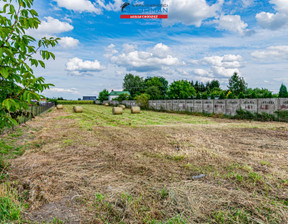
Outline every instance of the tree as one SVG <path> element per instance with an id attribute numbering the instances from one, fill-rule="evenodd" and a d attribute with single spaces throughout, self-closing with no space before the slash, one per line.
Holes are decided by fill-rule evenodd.
<path id="1" fill-rule="evenodd" d="M 102 102 L 106 100 L 108 100 L 109 96 L 109 94 L 108 90 L 105 89 L 99 93 L 98 101 L 99 99 L 100 101 L 101 102 Z"/>
<path id="2" fill-rule="evenodd" d="M 229 92 L 226 97 L 228 98 L 226 99 L 235 99 L 236 98 L 234 93 L 229 91 Z"/>
<path id="3" fill-rule="evenodd" d="M 45 63 L 42 60 L 55 59 L 55 55 L 44 48 L 53 47 L 57 44 L 59 38 L 43 38 L 37 41 L 32 36 L 26 35 L 27 29 L 37 29 L 40 23 L 37 12 L 32 8 L 33 4 L 33 0 L 14 0 L 16 1 L 5 4 L 0 13 L 0 22 L 1 26 L 0 31 L 0 94 L 0 128 L 6 127 L 10 127 L 17 124 L 17 116 L 29 116 L 29 112 L 25 112 L 32 103 L 31 100 L 40 100 L 41 95 L 39 94 L 50 87 L 53 84 L 46 84 L 43 77 L 37 77 L 34 75 L 33 68 L 40 66 L 45 68 Z M 40 55 L 42 59 L 40 61 L 38 55 Z"/>
<path id="4" fill-rule="evenodd" d="M 128 95 L 130 94 L 124 93 L 120 94 L 117 98 L 113 99 L 116 100 L 120 102 L 125 101 L 123 100 L 128 100 L 130 96 Z"/>
<path id="5" fill-rule="evenodd" d="M 282 83 L 279 91 L 279 98 L 284 98 L 288 97 L 287 87 L 283 84 Z"/>
<path id="6" fill-rule="evenodd" d="M 240 92 L 239 97 L 238 95 L 239 99 L 244 99 L 245 97 L 244 93 L 242 92 Z"/>
<path id="7" fill-rule="evenodd" d="M 137 104 L 138 104 L 142 107 L 144 108 L 148 108 L 149 106 L 149 101 L 150 97 L 149 95 L 144 93 L 144 94 L 139 95 L 135 97 Z"/>
<path id="8" fill-rule="evenodd" d="M 139 94 L 143 93 L 144 89 L 144 81 L 142 77 L 131 75 L 133 74 L 126 74 L 124 78 L 123 87 L 123 88 L 125 91 L 129 91 L 132 97 L 134 97 Z"/>
<path id="9" fill-rule="evenodd" d="M 215 99 L 215 97 L 214 93 L 211 93 L 210 96 L 211 99 Z"/>
<path id="10" fill-rule="evenodd" d="M 157 100 L 163 97 L 161 97 L 161 92 L 157 86 L 152 86 L 150 87 L 147 89 L 146 89 L 145 93 L 149 95 L 150 95 L 150 99 L 155 100 Z"/>
<path id="11" fill-rule="evenodd" d="M 161 98 L 164 99 L 167 93 L 168 87 L 168 81 L 163 77 L 149 77 L 145 79 L 145 88 L 148 88 L 154 86 L 156 86 L 160 91 L 159 98 L 156 99 L 159 99 Z M 147 89 L 145 91 L 146 93 Z"/>
<path id="12" fill-rule="evenodd" d="M 229 79 L 229 85 L 227 86 L 229 90 L 235 94 L 237 97 L 240 93 L 241 92 L 245 92 L 245 91 L 247 88 L 247 84 L 244 79 L 245 78 L 241 77 L 235 72 L 233 76 Z"/>
<path id="13" fill-rule="evenodd" d="M 214 88 L 220 88 L 220 82 L 217 80 L 212 80 L 209 86 L 209 87 L 212 91 Z"/>
<path id="14" fill-rule="evenodd" d="M 195 89 L 191 86 L 189 82 L 185 80 L 181 80 L 179 81 L 174 81 L 169 87 L 168 94 L 169 98 L 176 99 L 185 99 L 192 98 L 196 93 Z"/>
<path id="15" fill-rule="evenodd" d="M 203 93 L 201 98 L 204 99 L 208 99 L 208 94 L 205 92 Z"/>
<path id="16" fill-rule="evenodd" d="M 257 99 L 258 97 L 257 93 L 256 93 L 254 90 L 250 96 L 251 99 Z"/>

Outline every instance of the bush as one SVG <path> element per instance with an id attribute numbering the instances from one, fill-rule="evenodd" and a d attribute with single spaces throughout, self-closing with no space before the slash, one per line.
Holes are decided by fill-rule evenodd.
<path id="1" fill-rule="evenodd" d="M 84 100 L 86 101 L 82 100 L 81 101 L 75 100 L 57 100 L 56 104 L 67 104 L 65 105 L 70 104 L 95 104 L 95 101 L 91 100 Z"/>
<path id="2" fill-rule="evenodd" d="M 286 121 L 287 123 L 288 119 L 288 111 L 278 111 L 274 113 L 277 115 L 279 121 Z"/>
<path id="3" fill-rule="evenodd" d="M 145 94 L 142 94 L 138 96 L 135 97 L 136 102 L 142 106 L 140 107 L 147 108 L 149 107 L 149 101 L 150 97 L 149 95 L 144 93 Z"/>
<path id="4" fill-rule="evenodd" d="M 234 116 L 234 118 L 239 119 L 251 120 L 260 121 L 278 121 L 277 117 L 271 114 L 265 113 L 252 113 L 248 111 L 245 111 L 241 109 L 237 111 L 237 115 Z"/>

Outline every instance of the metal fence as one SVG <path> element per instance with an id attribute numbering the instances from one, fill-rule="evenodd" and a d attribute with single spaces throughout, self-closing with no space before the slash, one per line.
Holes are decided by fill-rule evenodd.
<path id="1" fill-rule="evenodd" d="M 30 120 L 34 118 L 44 112 L 55 106 L 55 103 L 53 102 L 46 102 L 48 103 L 44 103 L 37 105 L 33 105 L 29 106 L 29 109 L 25 111 L 28 112 L 29 116 L 26 116 L 18 117 L 18 123 L 21 124 L 25 123 Z"/>

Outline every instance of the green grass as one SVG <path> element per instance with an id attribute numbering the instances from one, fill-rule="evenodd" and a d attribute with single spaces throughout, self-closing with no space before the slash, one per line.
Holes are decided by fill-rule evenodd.
<path id="1" fill-rule="evenodd" d="M 12 188 L 11 188 L 9 184 L 4 184 L 0 185 L 0 223 L 15 223 L 12 221 L 17 221 L 17 223 L 21 223 L 20 213 L 22 208 L 22 204 L 19 202 L 17 192 Z"/>
<path id="2" fill-rule="evenodd" d="M 211 124 L 216 123 L 210 119 L 203 117 L 189 116 L 180 114 L 162 113 L 163 112 L 144 111 L 142 110 L 140 114 L 131 114 L 130 109 L 124 110 L 123 115 L 112 115 L 112 107 L 108 107 L 95 105 L 83 105 L 83 113 L 79 114 L 73 114 L 72 111 L 73 105 L 65 105 L 65 110 L 71 113 L 70 115 L 57 118 L 60 119 L 66 118 L 73 119 L 77 119 L 80 123 L 82 125 L 88 128 L 96 125 L 99 126 L 133 126 L 160 125 L 166 125 L 197 124 Z"/>

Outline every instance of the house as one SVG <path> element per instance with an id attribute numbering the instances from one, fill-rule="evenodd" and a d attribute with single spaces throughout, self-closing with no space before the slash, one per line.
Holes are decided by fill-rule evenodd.
<path id="1" fill-rule="evenodd" d="M 112 90 L 109 95 L 108 100 L 111 101 L 116 98 L 120 96 L 118 95 L 124 94 L 128 94 L 130 97 L 130 92 L 128 91 L 116 91 Z"/>
<path id="2" fill-rule="evenodd" d="M 83 96 L 83 100 L 91 100 L 96 101 L 96 96 Z"/>

